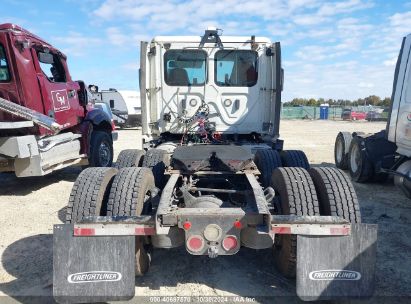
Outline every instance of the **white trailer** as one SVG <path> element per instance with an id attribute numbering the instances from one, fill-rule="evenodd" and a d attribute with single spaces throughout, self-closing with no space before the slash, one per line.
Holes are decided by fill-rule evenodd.
<path id="1" fill-rule="evenodd" d="M 110 106 L 115 124 L 121 128 L 126 127 L 133 127 L 141 125 L 141 106 L 140 95 L 138 91 L 109 89 L 110 90 L 103 90 L 99 92 L 95 93 L 96 98 Z"/>

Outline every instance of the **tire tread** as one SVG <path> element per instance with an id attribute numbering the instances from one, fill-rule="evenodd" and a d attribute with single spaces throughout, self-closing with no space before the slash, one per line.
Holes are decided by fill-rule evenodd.
<path id="1" fill-rule="evenodd" d="M 82 220 L 84 217 L 94 215 L 100 215 L 100 210 L 95 210 L 100 205 L 104 205 L 107 198 L 108 189 L 113 178 L 117 172 L 118 169 L 106 167 L 94 167 L 83 170 L 77 178 L 73 186 L 70 194 L 69 201 L 66 211 L 66 223 L 74 223 Z"/>

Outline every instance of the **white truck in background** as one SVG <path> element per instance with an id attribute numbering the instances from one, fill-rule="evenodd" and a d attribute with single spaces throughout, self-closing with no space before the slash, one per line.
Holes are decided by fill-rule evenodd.
<path id="1" fill-rule="evenodd" d="M 114 123 L 121 128 L 128 127 L 132 127 L 141 126 L 141 107 L 140 94 L 138 91 L 128 90 L 118 90 L 111 88 L 108 90 L 104 90 L 98 91 L 94 93 L 96 100 L 106 103 L 110 108 L 113 114 Z"/>
<path id="2" fill-rule="evenodd" d="M 335 146 L 335 161 L 337 168 L 344 169 L 348 169 L 353 180 L 357 182 L 385 181 L 389 175 L 393 175 L 395 184 L 411 199 L 411 59 L 411 33 L 403 38 L 402 44 L 395 70 L 391 100 L 390 112 L 388 118 L 386 129 L 374 134 L 365 134 L 361 132 L 339 132 L 336 139 Z"/>

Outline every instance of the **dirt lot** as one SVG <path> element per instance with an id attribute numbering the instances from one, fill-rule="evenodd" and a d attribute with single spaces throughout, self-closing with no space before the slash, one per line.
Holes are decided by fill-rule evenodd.
<path id="1" fill-rule="evenodd" d="M 64 209 L 73 183 L 80 170 L 76 168 L 68 168 L 48 176 L 40 178 L 17 179 L 12 174 L 0 174 L 0 253 L 1 257 L 0 276 L 0 302 L 12 302 L 16 300 L 28 303 L 33 301 L 32 296 L 50 296 L 37 299 L 39 303 L 52 302 L 51 296 L 52 290 L 52 225 L 61 222 L 64 216 Z M 186 253 L 184 249 L 154 251 L 152 269 L 146 277 L 136 279 L 136 294 L 144 296 L 185 295 L 202 296 L 237 295 L 247 297 L 255 297 L 262 302 L 273 302 L 273 296 L 295 295 L 295 282 L 284 279 L 275 271 L 269 250 L 257 251 L 242 249 L 238 255 L 231 257 L 220 257 L 213 259 L 192 256 Z M 390 296 L 411 296 L 411 201 L 403 196 L 392 183 L 383 185 L 373 184 L 364 185 L 356 184 L 364 222 L 379 224 L 378 258 L 376 290 L 376 297 L 368 302 L 371 303 L 377 299 L 389 302 L 393 300 Z M 334 139 L 339 130 L 373 132 L 384 129 L 385 123 L 316 121 L 282 121 L 281 133 L 286 149 L 301 149 L 306 152 L 311 163 L 317 165 L 333 165 Z M 140 143 L 138 130 L 120 130 L 119 140 L 115 144 L 116 155 L 122 149 L 139 147 Z"/>

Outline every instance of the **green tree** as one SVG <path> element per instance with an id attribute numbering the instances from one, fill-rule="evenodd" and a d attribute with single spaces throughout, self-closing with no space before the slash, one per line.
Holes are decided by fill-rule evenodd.
<path id="1" fill-rule="evenodd" d="M 385 97 L 381 102 L 380 106 L 385 107 L 389 107 L 391 104 L 391 98 L 389 97 Z"/>
<path id="2" fill-rule="evenodd" d="M 375 95 L 371 95 L 367 97 L 364 100 L 367 106 L 368 105 L 376 106 L 379 105 L 381 102 L 381 98 Z"/>

